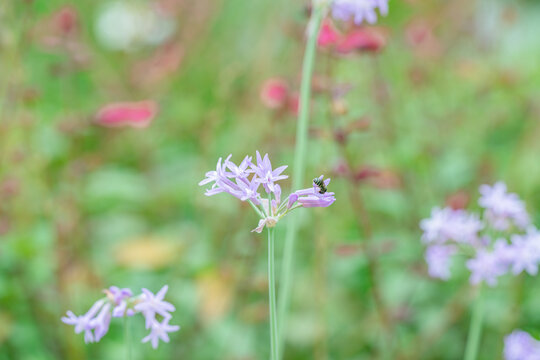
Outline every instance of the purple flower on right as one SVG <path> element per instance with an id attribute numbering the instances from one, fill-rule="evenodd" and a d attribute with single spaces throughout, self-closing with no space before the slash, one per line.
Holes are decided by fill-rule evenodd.
<path id="1" fill-rule="evenodd" d="M 540 232 L 531 223 L 523 201 L 515 193 L 508 193 L 506 184 L 498 182 L 492 186 L 483 184 L 479 189 L 480 195 L 478 203 L 483 209 L 483 214 L 474 214 L 462 209 L 456 210 L 448 207 L 444 208 L 434 208 L 431 213 L 431 217 L 420 221 L 420 227 L 423 231 L 422 241 L 427 245 L 425 257 L 428 265 L 428 272 L 430 276 L 448 281 L 451 275 L 450 270 L 453 256 L 459 254 L 468 257 L 466 264 L 467 269 L 471 272 L 470 283 L 475 285 L 484 282 L 490 286 L 496 286 L 499 277 L 509 273 L 516 275 L 525 272 L 531 275 L 537 275 L 540 262 Z"/>

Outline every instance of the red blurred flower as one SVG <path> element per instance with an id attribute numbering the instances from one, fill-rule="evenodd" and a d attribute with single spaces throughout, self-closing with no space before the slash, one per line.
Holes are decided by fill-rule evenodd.
<path id="1" fill-rule="evenodd" d="M 362 27 L 353 30 L 341 37 L 336 47 L 337 53 L 346 54 L 356 51 L 373 52 L 378 52 L 385 46 L 386 42 L 385 36 L 383 35 L 381 31 L 376 28 L 369 28 Z"/>
<path id="2" fill-rule="evenodd" d="M 54 26 L 61 34 L 68 35 L 74 32 L 78 29 L 79 23 L 78 13 L 75 9 L 70 6 L 65 6 L 53 15 L 53 22 Z"/>
<path id="3" fill-rule="evenodd" d="M 263 104 L 269 108 L 273 109 L 277 109 L 282 108 L 287 105 L 289 96 L 289 88 L 285 80 L 278 78 L 269 78 L 263 85 L 260 93 L 260 97 Z"/>
<path id="4" fill-rule="evenodd" d="M 318 37 L 317 42 L 318 46 L 323 47 L 327 47 L 336 44 L 341 36 L 334 26 L 331 20 L 325 19 L 322 24 Z"/>
<path id="5" fill-rule="evenodd" d="M 153 100 L 146 100 L 148 101 L 134 102 L 113 103 L 105 106 L 100 109 L 96 117 L 96 123 L 102 126 L 109 127 L 116 127 L 129 126 L 137 128 L 144 128 L 148 126 L 153 119 L 157 112 L 158 106 Z"/>

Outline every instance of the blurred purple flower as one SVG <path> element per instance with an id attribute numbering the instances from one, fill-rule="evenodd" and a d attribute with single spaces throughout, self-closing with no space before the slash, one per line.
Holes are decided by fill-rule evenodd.
<path id="1" fill-rule="evenodd" d="M 108 332 L 110 323 L 112 317 L 132 316 L 137 312 L 141 312 L 146 321 L 146 328 L 152 328 L 150 335 L 144 338 L 143 342 L 151 341 L 153 347 L 157 348 L 157 343 L 160 338 L 167 342 L 169 341 L 167 333 L 178 330 L 179 326 L 168 325 L 168 323 L 173 316 L 169 313 L 175 310 L 173 305 L 163 300 L 168 288 L 166 284 L 159 292 L 155 295 L 146 289 L 142 289 L 143 293 L 135 298 L 130 289 L 112 286 L 108 289 L 104 290 L 107 296 L 95 302 L 87 313 L 81 316 L 77 316 L 71 311 L 67 311 L 67 316 L 61 318 L 62 322 L 74 326 L 75 333 L 85 332 L 84 338 L 86 343 L 100 341 L 103 336 Z M 161 322 L 156 319 L 156 314 L 162 317 Z"/>
<path id="2" fill-rule="evenodd" d="M 384 16 L 388 14 L 388 0 L 334 0 L 332 4 L 332 16 L 336 19 L 347 21 L 351 19 L 358 25 L 365 21 L 371 24 L 377 23 L 377 14 L 376 10 L 379 9 L 380 14 Z"/>
<path id="3" fill-rule="evenodd" d="M 427 244 L 432 242 L 441 243 L 451 240 L 462 243 L 472 243 L 477 240 L 479 231 L 483 229 L 484 225 L 476 215 L 467 212 L 463 210 L 456 210 L 449 208 L 439 209 L 441 208 L 434 208 L 431 213 L 431 217 L 420 221 L 420 227 L 424 233 L 422 238 Z"/>
<path id="4" fill-rule="evenodd" d="M 113 309 L 112 314 L 113 317 L 122 317 L 126 315 L 130 316 L 134 315 L 134 311 L 131 309 L 127 309 L 127 299 L 132 298 L 133 294 L 131 290 L 127 288 L 123 288 L 121 289 L 115 286 L 111 286 L 108 290 L 104 291 L 111 300 L 115 306 Z"/>
<path id="5" fill-rule="evenodd" d="M 177 331 L 181 328 L 177 325 L 169 325 L 170 318 L 164 318 L 161 323 L 155 320 L 151 324 L 150 328 L 151 330 L 150 334 L 142 339 L 142 343 L 150 341 L 153 348 L 157 349 L 160 339 L 167 343 L 170 341 L 168 333 Z"/>
<path id="6" fill-rule="evenodd" d="M 540 360 L 540 342 L 527 333 L 521 330 L 515 330 L 504 338 L 504 356 L 505 360 Z"/>
<path id="7" fill-rule="evenodd" d="M 540 235 L 536 229 L 531 229 L 527 234 L 521 235 L 513 235 L 511 239 L 510 254 L 511 265 L 513 274 L 517 275 L 524 271 L 525 271 L 531 275 L 536 275 L 538 272 L 538 264 L 540 261 Z"/>
<path id="8" fill-rule="evenodd" d="M 489 286 L 496 286 L 498 277 L 499 277 L 505 274 L 507 270 L 507 266 L 501 261 L 496 252 L 490 252 L 484 249 L 479 249 L 476 254 L 476 257 L 467 261 L 466 266 L 471 272 L 470 283 L 474 285 L 478 284 L 484 280 Z"/>
<path id="9" fill-rule="evenodd" d="M 168 285 L 164 285 L 155 295 L 147 289 L 143 288 L 142 290 L 143 294 L 140 299 L 140 302 L 135 305 L 134 309 L 142 313 L 145 318 L 145 324 L 146 328 L 150 328 L 155 319 L 157 313 L 165 318 L 169 318 L 172 316 L 168 313 L 175 311 L 175 307 L 171 304 L 163 300 L 168 289 Z"/>
<path id="10" fill-rule="evenodd" d="M 96 317 L 91 321 L 90 325 L 94 330 L 95 341 L 98 342 L 108 331 L 111 318 L 111 303 L 105 303 Z"/>
<path id="11" fill-rule="evenodd" d="M 497 278 L 511 271 L 515 276 L 525 271 L 531 275 L 537 275 L 540 261 L 540 232 L 533 226 L 529 226 L 530 220 L 523 203 L 516 194 L 508 193 L 505 183 L 499 182 L 492 186 L 482 185 L 479 189 L 481 196 L 478 202 L 485 210 L 483 222 L 477 215 L 461 210 L 434 208 L 431 213 L 431 217 L 420 221 L 420 227 L 423 231 L 422 240 L 429 245 L 426 251 L 426 259 L 430 275 L 446 280 L 450 275 L 447 261 L 450 255 L 444 247 L 453 244 L 456 252 L 464 248 L 468 254 L 472 249 L 475 253 L 474 258 L 467 260 L 466 266 L 471 272 L 470 281 L 473 285 L 483 281 L 492 286 L 497 285 Z M 498 233 L 505 230 L 504 237 L 498 238 L 495 242 L 490 236 L 493 232 Z M 526 235 L 521 231 L 529 225 Z M 442 247 L 434 247 L 434 243 Z M 509 244 L 508 238 L 512 239 Z"/>
<path id="12" fill-rule="evenodd" d="M 87 313 L 81 316 L 77 316 L 71 311 L 67 311 L 67 317 L 62 317 L 62 322 L 69 325 L 73 325 L 75 333 L 78 334 L 84 331 L 85 333 L 84 337 L 85 343 L 99 341 L 99 339 L 95 340 L 94 334 L 92 332 L 95 326 L 94 318 L 98 312 L 106 302 L 106 299 L 101 299 L 95 302 Z"/>
<path id="13" fill-rule="evenodd" d="M 526 210 L 524 202 L 515 193 L 508 193 L 506 184 L 502 182 L 496 182 L 493 186 L 485 185 L 480 186 L 479 190 L 481 195 L 478 202 L 485 210 L 485 217 L 494 229 L 499 230 L 506 230 L 510 228 L 512 224 L 521 229 L 525 229 L 530 223 L 530 217 Z"/>
<path id="14" fill-rule="evenodd" d="M 451 275 L 450 272 L 451 258 L 457 251 L 457 247 L 450 245 L 430 245 L 427 249 L 425 254 L 425 258 L 428 265 L 428 272 L 431 277 L 438 278 L 445 280 L 449 279 Z"/>

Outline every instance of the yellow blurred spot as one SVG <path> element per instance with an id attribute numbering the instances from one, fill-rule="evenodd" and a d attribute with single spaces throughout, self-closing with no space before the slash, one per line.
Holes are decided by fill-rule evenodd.
<path id="1" fill-rule="evenodd" d="M 199 307 L 199 312 L 200 316 L 205 323 L 210 323 L 219 319 L 226 314 L 229 309 L 232 302 L 233 294 L 233 282 L 230 277 L 226 272 L 219 272 L 215 270 L 209 270 L 196 279 L 197 285 L 197 289 L 200 300 Z"/>
<path id="2" fill-rule="evenodd" d="M 116 261 L 120 265 L 132 268 L 139 268 L 156 269 L 164 267 L 177 260 L 180 253 L 181 253 L 182 247 L 168 239 L 156 237 L 144 237 L 125 241 L 117 246 L 114 253 Z"/>

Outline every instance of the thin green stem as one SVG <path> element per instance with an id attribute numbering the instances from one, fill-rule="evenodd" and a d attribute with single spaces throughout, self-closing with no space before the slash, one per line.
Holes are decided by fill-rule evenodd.
<path id="1" fill-rule="evenodd" d="M 131 339 L 130 322 L 129 317 L 126 316 L 124 320 L 124 334 L 126 350 L 126 360 L 131 360 L 132 358 L 132 343 Z"/>
<path id="2" fill-rule="evenodd" d="M 303 61 L 298 120 L 297 126 L 292 187 L 295 189 L 301 188 L 304 181 L 306 151 L 307 143 L 307 135 L 310 105 L 311 89 L 311 83 L 313 72 L 315 59 L 317 36 L 319 31 L 323 16 L 326 10 L 326 5 L 317 4 L 314 0 L 313 5 L 313 11 L 307 29 L 308 30 L 306 48 Z M 286 318 L 289 306 L 294 264 L 294 254 L 295 240 L 297 229 L 297 214 L 291 214 L 288 224 L 286 233 L 280 282 L 279 315 L 279 321 L 281 328 L 280 348 L 283 349 L 283 346 L 286 322 Z"/>
<path id="3" fill-rule="evenodd" d="M 465 353 L 464 360 L 476 360 L 477 358 L 478 350 L 480 342 L 484 312 L 481 290 L 481 287 L 479 287 L 475 305 L 473 311 L 468 335 L 466 348 Z"/>
<path id="4" fill-rule="evenodd" d="M 274 248 L 274 228 L 268 228 L 268 275 L 269 297 L 270 332 L 271 348 L 271 360 L 278 360 L 279 355 L 278 344 L 279 339 L 276 308 L 275 281 L 275 271 Z"/>
<path id="5" fill-rule="evenodd" d="M 256 212 L 259 216 L 261 218 L 265 218 L 264 214 L 261 211 L 251 200 L 248 200 L 248 202 Z"/>

